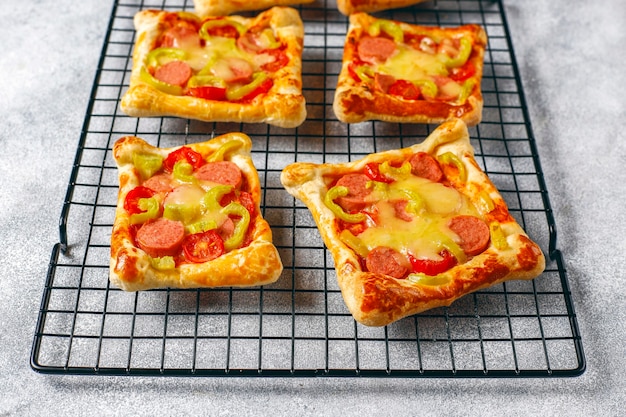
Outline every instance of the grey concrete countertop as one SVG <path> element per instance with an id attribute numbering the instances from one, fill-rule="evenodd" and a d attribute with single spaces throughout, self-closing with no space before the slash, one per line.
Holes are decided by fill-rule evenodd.
<path id="1" fill-rule="evenodd" d="M 3 49 L 0 55 L 0 172 L 3 179 L 0 203 L 0 262 L 3 271 L 0 280 L 0 415 L 260 415 L 483 415 L 623 415 L 626 405 L 626 255 L 626 213 L 624 206 L 626 191 L 626 95 L 626 47 L 626 4 L 621 0 L 588 3 L 563 0 L 504 1 L 514 47 L 558 231 L 587 360 L 587 370 L 581 377 L 560 379 L 364 379 L 176 378 L 45 376 L 31 371 L 29 357 L 51 249 L 58 240 L 58 221 L 111 9 L 111 1 L 40 0 L 35 2 L 4 0 L 0 9 L 0 38 Z"/>

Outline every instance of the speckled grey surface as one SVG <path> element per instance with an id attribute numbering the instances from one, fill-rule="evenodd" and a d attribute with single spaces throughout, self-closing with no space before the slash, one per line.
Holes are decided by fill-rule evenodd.
<path id="1" fill-rule="evenodd" d="M 1 238 L 5 248 L 0 254 L 3 271 L 0 281 L 0 415 L 191 415 L 314 415 L 325 414 L 360 415 L 373 413 L 385 415 L 622 415 L 626 406 L 626 304 L 624 293 L 626 286 L 626 212 L 623 206 L 626 192 L 625 97 L 626 73 L 620 63 L 626 62 L 626 4 L 621 0 L 575 4 L 565 0 L 504 1 L 515 51 L 559 235 L 558 247 L 563 251 L 587 360 L 587 370 L 582 376 L 569 379 L 507 380 L 391 379 L 259 379 L 66 377 L 44 376 L 30 370 L 29 357 L 51 247 L 57 242 L 59 216 L 110 12 L 111 2 L 55 0 L 27 1 L 4 0 L 1 7 L 0 96 L 0 170 L 3 180 L 0 204 Z"/>

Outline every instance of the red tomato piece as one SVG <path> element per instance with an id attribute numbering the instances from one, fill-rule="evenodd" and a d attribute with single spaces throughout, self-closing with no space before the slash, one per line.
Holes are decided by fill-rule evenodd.
<path id="1" fill-rule="evenodd" d="M 367 177 L 374 181 L 386 183 L 392 183 L 394 179 L 390 179 L 381 174 L 380 172 L 378 163 L 369 163 L 365 165 L 364 172 Z"/>
<path id="2" fill-rule="evenodd" d="M 171 173 L 176 162 L 183 160 L 186 160 L 195 170 L 204 164 L 204 160 L 201 154 L 194 151 L 190 148 L 184 146 L 170 153 L 164 161 L 163 163 L 163 167 L 166 172 Z"/>
<path id="3" fill-rule="evenodd" d="M 452 68 L 450 72 L 450 78 L 453 80 L 458 82 L 467 80 L 467 79 L 472 77 L 476 73 L 476 69 L 470 60 L 466 64 L 461 67 L 456 68 Z"/>
<path id="4" fill-rule="evenodd" d="M 188 261 L 196 263 L 203 263 L 215 259 L 224 253 L 224 245 L 223 240 L 215 230 L 210 230 L 204 232 L 186 236 L 182 243 L 182 248 L 185 256 Z"/>
<path id="5" fill-rule="evenodd" d="M 441 260 L 419 259 L 410 254 L 408 256 L 414 272 L 417 273 L 421 273 L 432 276 L 442 273 L 453 267 L 457 262 L 456 258 L 447 250 L 440 251 Z"/>
<path id="6" fill-rule="evenodd" d="M 145 198 L 150 198 L 156 194 L 155 191 L 143 186 L 137 186 L 129 192 L 126 196 L 124 203 L 124 208 L 130 215 L 144 212 L 139 206 L 139 200 Z"/>
<path id="7" fill-rule="evenodd" d="M 282 68 L 289 63 L 289 59 L 286 53 L 283 49 L 275 48 L 277 49 L 266 50 L 259 52 L 261 53 L 268 54 L 274 57 L 274 61 L 264 64 L 260 67 L 265 71 L 274 72 Z"/>
<path id="8" fill-rule="evenodd" d="M 273 85 L 273 80 L 270 78 L 268 78 L 260 84 L 257 88 L 239 100 L 237 101 L 242 102 L 248 102 L 254 99 L 256 96 L 267 93 L 272 87 Z"/>
<path id="9" fill-rule="evenodd" d="M 199 98 L 210 100 L 221 101 L 226 99 L 226 88 L 221 87 L 209 86 L 202 86 L 196 87 L 188 88 L 187 93 L 188 95 Z"/>
<path id="10" fill-rule="evenodd" d="M 408 81 L 404 80 L 398 80 L 388 88 L 388 92 L 389 94 L 401 97 L 407 100 L 417 100 L 420 96 L 420 90 L 412 83 Z"/>

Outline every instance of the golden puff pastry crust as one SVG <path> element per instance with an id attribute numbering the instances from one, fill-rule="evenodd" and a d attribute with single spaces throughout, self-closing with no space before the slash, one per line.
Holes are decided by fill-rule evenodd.
<path id="1" fill-rule="evenodd" d="M 407 148 L 376 153 L 354 162 L 335 164 L 294 163 L 283 169 L 281 181 L 288 192 L 305 203 L 315 220 L 321 235 L 334 260 L 339 285 L 347 307 L 358 322 L 370 326 L 383 326 L 407 316 L 440 306 L 447 306 L 466 294 L 512 279 L 533 279 L 545 269 L 545 258 L 539 246 L 532 241 L 509 213 L 507 205 L 496 188 L 475 161 L 466 126 L 461 120 L 447 121 L 435 130 L 421 143 Z M 401 279 L 382 273 L 368 271 L 368 265 L 352 246 L 341 238 L 342 223 L 324 201 L 326 194 L 337 179 L 347 174 L 362 173 L 368 163 L 380 164 L 386 161 L 396 166 L 407 161 L 414 155 L 422 152 L 440 160 L 443 154 L 454 155 L 462 168 L 449 162 L 440 164 L 446 185 L 454 188 L 475 207 L 476 215 L 488 225 L 488 242 L 483 251 L 434 276 L 413 274 Z M 390 240 L 400 230 L 389 230 Z"/>
<path id="2" fill-rule="evenodd" d="M 184 250 L 179 247 L 174 253 L 169 254 L 175 261 L 175 266 L 163 267 L 158 258 L 149 255 L 137 242 L 137 236 L 143 224 L 132 224 L 132 216 L 125 206 L 127 196 L 136 188 L 150 186 L 158 191 L 155 197 L 161 205 L 159 217 L 143 223 L 155 222 L 164 215 L 164 205 L 171 187 L 180 186 L 181 182 L 173 179 L 168 191 L 152 185 L 158 177 L 157 183 L 163 183 L 162 177 L 172 178 L 172 174 L 165 173 L 163 167 L 155 171 L 152 176 L 146 177 L 137 167 L 137 155 L 156 156 L 164 161 L 173 152 L 184 147 L 157 148 L 139 138 L 131 136 L 120 138 L 113 147 L 113 154 L 118 168 L 119 186 L 118 200 L 111 239 L 110 280 L 115 286 L 127 291 L 134 291 L 165 287 L 178 288 L 218 287 L 234 286 L 243 287 L 264 285 L 274 282 L 279 278 L 283 267 L 278 252 L 272 242 L 272 233 L 268 223 L 261 216 L 259 205 L 261 191 L 258 174 L 250 156 L 251 142 L 248 136 L 242 133 L 228 133 L 208 141 L 183 146 L 200 154 L 206 160 L 211 160 L 212 155 L 224 154 L 216 160 L 235 164 L 241 173 L 240 184 L 235 187 L 237 197 L 246 192 L 251 213 L 245 240 L 240 246 L 227 251 L 220 256 L 205 262 L 189 261 Z M 185 229 L 185 239 L 190 235 Z M 185 183 L 182 187 L 191 187 Z M 209 187 L 216 185 L 209 182 Z M 203 190 L 207 188 L 204 182 Z"/>
<path id="3" fill-rule="evenodd" d="M 194 5 L 196 13 L 201 16 L 220 16 L 247 11 L 262 10 L 277 6 L 288 6 L 313 2 L 313 0 L 256 0 L 252 1 L 246 0 L 194 0 Z"/>
<path id="4" fill-rule="evenodd" d="M 358 12 L 374 12 L 391 9 L 401 8 L 417 4 L 426 1 L 424 0 L 337 0 L 337 6 L 340 12 L 348 16 L 351 14 Z"/>
<path id="5" fill-rule="evenodd" d="M 274 7 L 251 18 L 239 16 L 201 18 L 189 12 L 171 12 L 155 10 L 143 10 L 135 15 L 134 23 L 137 33 L 129 88 L 121 100 L 121 108 L 127 114 L 134 117 L 170 116 L 213 122 L 265 123 L 285 128 L 298 127 L 306 119 L 306 105 L 302 90 L 301 66 L 304 30 L 302 21 L 296 9 L 284 7 Z M 155 72 L 173 60 L 184 61 L 179 65 L 186 73 L 174 75 L 172 79 L 177 85 L 161 83 Z M 209 85 L 225 89 L 225 93 L 218 97 L 196 93 L 207 79 L 211 80 Z M 255 83 L 262 92 L 251 99 L 237 93 L 237 88 Z M 236 35 L 207 31 L 207 27 L 217 30 L 225 26 L 240 32 Z M 169 49 L 156 63 L 151 52 L 159 48 Z M 182 58 L 171 49 L 182 50 Z M 243 43 L 238 40 L 244 37 L 250 41 Z"/>
<path id="6" fill-rule="evenodd" d="M 389 122 L 437 124 L 452 119 L 461 118 L 469 127 L 478 124 L 482 118 L 483 100 L 481 90 L 484 51 L 487 43 L 486 33 L 482 27 L 472 24 L 455 27 L 427 27 L 382 19 L 361 12 L 350 15 L 350 23 L 344 46 L 343 58 L 333 104 L 335 114 L 339 120 L 348 123 L 356 123 L 369 120 L 379 120 Z"/>

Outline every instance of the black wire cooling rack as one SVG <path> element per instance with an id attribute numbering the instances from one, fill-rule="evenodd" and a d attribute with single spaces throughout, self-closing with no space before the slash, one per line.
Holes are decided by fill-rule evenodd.
<path id="1" fill-rule="evenodd" d="M 330 0 L 297 6 L 305 25 L 303 82 L 308 112 L 307 121 L 297 129 L 282 129 L 266 125 L 199 122 L 173 118 L 131 118 L 120 112 L 119 101 L 128 86 L 134 35 L 133 15 L 143 8 L 192 9 L 191 0 L 121 1 L 114 3 L 60 220 L 60 241 L 52 250 L 32 351 L 31 366 L 40 373 L 65 374 L 213 376 L 524 377 L 576 376 L 584 372 L 585 361 L 574 309 L 560 250 L 556 249 L 556 231 L 502 4 L 488 0 L 429 1 L 412 7 L 377 14 L 384 17 L 426 25 L 452 26 L 474 22 L 485 27 L 489 37 L 482 84 L 485 104 L 482 124 L 469 130 L 479 163 L 502 193 L 516 219 L 549 256 L 546 271 L 534 281 L 513 281 L 468 295 L 448 307 L 429 311 L 381 328 L 369 328 L 356 323 L 346 309 L 337 285 L 333 262 L 323 244 L 308 210 L 284 191 L 279 180 L 281 168 L 294 161 L 343 162 L 387 149 L 409 146 L 424 139 L 433 126 L 371 122 L 349 125 L 337 121 L 331 109 L 348 23 Z M 208 140 L 211 136 L 239 130 L 253 138 L 253 154 L 263 187 L 262 213 L 272 226 L 274 239 L 286 268 L 277 283 L 260 288 L 242 289 L 155 290 L 126 294 L 108 283 L 109 242 L 118 191 L 116 168 L 110 152 L 113 142 L 124 135 L 137 135 L 158 146 L 172 146 Z"/>

